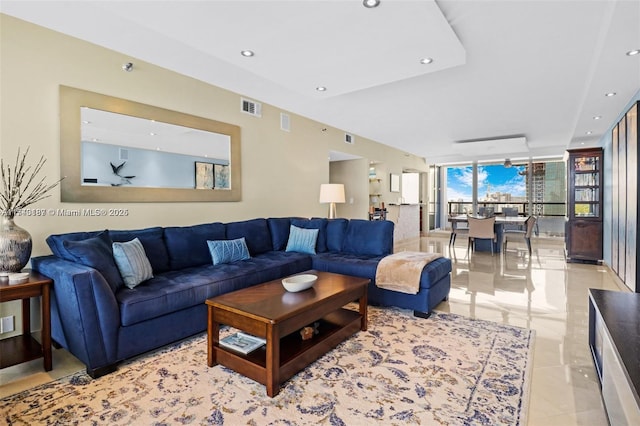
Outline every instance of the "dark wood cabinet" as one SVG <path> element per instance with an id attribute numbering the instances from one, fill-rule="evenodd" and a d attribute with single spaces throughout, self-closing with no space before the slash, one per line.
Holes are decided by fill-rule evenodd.
<path id="1" fill-rule="evenodd" d="M 624 115 L 612 130 L 612 178 L 611 241 L 611 268 L 624 283 L 634 292 L 640 292 L 640 279 L 638 278 L 636 249 L 638 241 L 638 235 L 637 231 L 639 219 L 638 214 L 638 136 L 640 132 L 640 124 L 638 118 L 640 103 L 636 102 Z"/>
<path id="2" fill-rule="evenodd" d="M 603 176 L 603 150 L 599 148 L 568 150 L 567 172 L 568 176 L 568 194 L 567 217 L 565 237 L 566 241 L 567 261 L 596 262 L 601 261 L 603 257 L 603 226 L 602 222 Z"/>
<path id="3" fill-rule="evenodd" d="M 627 292 L 593 289 L 589 289 L 589 345 L 601 387 L 602 398 L 605 405 L 610 425 L 640 425 L 640 366 L 638 362 L 638 349 L 640 345 L 640 309 L 640 295 Z"/>

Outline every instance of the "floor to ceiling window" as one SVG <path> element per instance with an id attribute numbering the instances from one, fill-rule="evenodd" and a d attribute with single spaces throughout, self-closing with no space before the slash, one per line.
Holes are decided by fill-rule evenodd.
<path id="1" fill-rule="evenodd" d="M 505 213 L 510 209 L 515 209 L 519 215 L 536 215 L 546 234 L 560 236 L 564 232 L 562 219 L 566 213 L 566 172 L 564 160 L 556 160 L 515 161 L 508 163 L 486 163 L 470 165 L 445 166 L 446 185 L 442 195 L 448 201 L 448 215 L 472 213 L 480 214 L 492 211 L 499 214 Z M 474 180 L 474 166 L 476 170 L 476 175 Z"/>

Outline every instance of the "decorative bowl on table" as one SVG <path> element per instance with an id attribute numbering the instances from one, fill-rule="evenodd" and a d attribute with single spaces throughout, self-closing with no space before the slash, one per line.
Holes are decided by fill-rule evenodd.
<path id="1" fill-rule="evenodd" d="M 19 272 L 17 273 L 9 273 L 8 276 L 9 284 L 19 284 L 27 282 L 29 278 L 30 273 L 28 272 Z"/>
<path id="2" fill-rule="evenodd" d="M 299 292 L 310 288 L 317 280 L 317 276 L 312 274 L 299 274 L 301 275 L 296 275 L 283 279 L 282 283 L 285 289 L 290 292 Z"/>

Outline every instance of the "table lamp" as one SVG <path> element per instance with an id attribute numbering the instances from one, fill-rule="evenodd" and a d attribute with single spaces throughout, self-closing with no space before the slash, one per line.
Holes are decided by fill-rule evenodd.
<path id="1" fill-rule="evenodd" d="M 329 218 L 332 219 L 336 217 L 336 203 L 344 203 L 345 199 L 344 184 L 321 184 L 320 190 L 319 203 L 330 203 L 329 210 Z"/>

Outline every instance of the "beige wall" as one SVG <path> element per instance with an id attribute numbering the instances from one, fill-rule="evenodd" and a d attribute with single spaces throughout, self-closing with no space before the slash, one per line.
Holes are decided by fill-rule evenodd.
<path id="1" fill-rule="evenodd" d="M 329 181 L 329 151 L 340 151 L 360 156 L 367 161 L 383 159 L 390 170 L 399 173 L 405 168 L 426 170 L 425 160 L 356 135 L 356 143 L 351 146 L 342 142 L 343 134 L 350 129 L 337 129 L 291 113 L 291 132 L 280 131 L 279 108 L 263 103 L 262 118 L 256 118 L 240 112 L 240 95 L 113 51 L 0 14 L 0 156 L 12 162 L 19 147 L 23 149 L 30 145 L 33 161 L 43 154 L 47 161 L 42 173 L 52 180 L 59 178 L 59 85 L 66 85 L 230 123 L 240 126 L 242 134 L 242 201 L 225 203 L 130 203 L 117 205 L 61 203 L 58 188 L 50 196 L 33 207 L 70 209 L 124 207 L 129 211 L 128 217 L 19 217 L 16 222 L 31 233 L 34 244 L 33 255 L 49 254 L 45 239 L 50 234 L 81 230 L 138 228 L 151 226 L 184 225 L 214 221 L 230 221 L 273 216 L 326 216 L 327 206 L 318 203 L 319 185 Z M 135 63 L 134 72 L 121 71 L 121 64 L 130 61 Z M 364 187 L 362 194 L 352 194 L 358 201 L 367 199 L 369 190 Z M 0 316 L 6 316 L 7 304 L 0 304 Z M 358 204 L 358 212 L 348 211 L 355 216 L 363 217 Z"/>
<path id="2" fill-rule="evenodd" d="M 368 180 L 367 176 L 369 162 L 364 159 L 356 159 L 358 160 L 335 161 L 330 164 L 330 183 L 343 183 L 345 186 L 345 204 L 337 204 L 337 216 L 342 217 L 364 219 L 368 219 L 368 208 L 369 204 L 368 191 Z"/>

